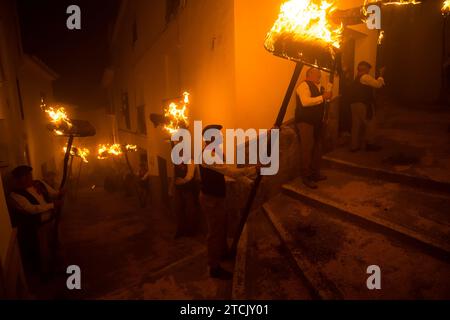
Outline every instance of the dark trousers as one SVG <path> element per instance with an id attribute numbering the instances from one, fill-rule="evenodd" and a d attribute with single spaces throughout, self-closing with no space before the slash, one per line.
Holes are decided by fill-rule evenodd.
<path id="1" fill-rule="evenodd" d="M 298 122 L 297 127 L 300 135 L 301 155 L 301 174 L 302 178 L 310 178 L 311 176 L 320 174 L 321 163 L 322 155 L 322 129 L 305 122 Z"/>
<path id="2" fill-rule="evenodd" d="M 212 268 L 220 266 L 220 261 L 223 256 L 228 250 L 227 239 L 227 218 L 225 202 L 226 198 L 215 197 L 201 193 L 200 196 L 200 203 L 207 220 L 208 228 L 208 241 L 207 245 L 208 251 L 208 265 Z"/>
<path id="3" fill-rule="evenodd" d="M 177 228 L 177 234 L 190 235 L 195 234 L 198 230 L 199 221 L 198 205 L 198 201 L 194 192 L 190 189 L 176 188 L 174 195 L 175 209 Z"/>

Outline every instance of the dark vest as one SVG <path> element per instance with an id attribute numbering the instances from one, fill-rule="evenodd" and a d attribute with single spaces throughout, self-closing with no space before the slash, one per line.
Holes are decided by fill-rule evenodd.
<path id="1" fill-rule="evenodd" d="M 296 111 L 295 116 L 296 122 L 302 122 L 310 124 L 316 126 L 321 126 L 323 119 L 325 107 L 325 103 L 314 106 L 309 107 L 305 107 L 302 105 L 300 97 L 296 94 Z M 320 97 L 323 93 L 323 87 L 320 91 L 317 87 L 313 82 L 309 81 L 305 81 L 309 87 L 311 93 L 311 97 Z"/>
<path id="2" fill-rule="evenodd" d="M 37 190 L 43 197 L 46 202 L 46 203 L 50 203 L 51 201 L 48 190 L 47 189 L 44 184 L 40 181 L 37 180 L 32 183 Z M 26 190 L 16 190 L 14 192 L 24 197 L 33 205 L 39 205 L 39 201 L 31 194 Z"/>
<path id="3" fill-rule="evenodd" d="M 30 215 L 21 211 L 13 206 L 11 206 L 12 218 L 12 223 L 14 227 L 19 227 L 19 229 L 23 229 L 32 228 L 40 224 L 40 215 Z M 51 201 L 48 190 L 45 186 L 41 181 L 36 180 L 33 183 L 34 186 L 43 197 L 46 202 L 50 203 Z M 13 192 L 22 196 L 28 200 L 32 205 L 39 205 L 39 201 L 30 193 L 26 190 L 16 190 Z"/>
<path id="4" fill-rule="evenodd" d="M 204 194 L 222 198 L 226 197 L 226 187 L 225 178 L 223 174 L 201 165 L 200 167 L 201 183 L 201 190 Z"/>
<path id="5" fill-rule="evenodd" d="M 369 106 L 371 106 L 374 102 L 374 91 L 372 87 L 365 85 L 361 83 L 361 79 L 362 75 L 356 77 L 354 83 L 353 82 L 352 95 L 352 103 L 363 103 Z"/>

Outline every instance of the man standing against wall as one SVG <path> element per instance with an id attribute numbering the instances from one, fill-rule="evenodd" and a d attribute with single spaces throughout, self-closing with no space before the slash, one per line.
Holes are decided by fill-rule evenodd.
<path id="1" fill-rule="evenodd" d="M 384 73 L 384 67 L 380 72 L 380 76 L 377 80 L 369 74 L 372 67 L 369 62 L 363 61 L 358 64 L 358 73 L 355 79 L 352 91 L 351 103 L 352 117 L 352 134 L 351 151 L 356 152 L 363 148 L 367 151 L 379 151 L 380 147 L 374 144 L 375 132 L 375 102 L 374 89 L 381 89 L 385 84 L 383 77 Z"/>
<path id="2" fill-rule="evenodd" d="M 325 180 L 327 177 L 320 175 L 320 164 L 322 156 L 322 138 L 323 134 L 325 106 L 326 101 L 331 99 L 333 93 L 325 91 L 321 84 L 321 71 L 315 68 L 310 68 L 307 72 L 305 81 L 300 84 L 297 89 L 297 93 L 296 124 L 300 134 L 302 159 L 301 168 L 301 173 L 303 184 L 312 189 L 318 189 L 317 182 Z"/>
<path id="3" fill-rule="evenodd" d="M 200 164 L 201 186 L 200 202 L 204 215 L 206 216 L 208 227 L 208 263 L 211 277 L 223 280 L 228 280 L 232 278 L 232 274 L 221 267 L 220 262 L 230 256 L 227 240 L 228 229 L 227 226 L 227 208 L 226 204 L 227 198 L 225 175 L 235 179 L 246 177 L 256 176 L 257 172 L 256 167 L 242 168 L 238 168 L 234 166 L 222 164 L 211 164 L 213 165 Z M 203 131 L 203 137 L 208 130 L 222 130 L 222 125 L 209 125 Z M 204 150 L 205 150 L 212 141 L 206 143 Z M 214 156 L 215 150 L 210 153 Z"/>
<path id="4" fill-rule="evenodd" d="M 12 171 L 12 175 L 14 179 L 14 189 L 10 196 L 10 200 L 13 220 L 12 222 L 13 226 L 18 228 L 18 239 L 22 254 L 25 271 L 30 275 L 37 271 L 43 275 L 47 275 L 50 270 L 50 263 L 54 253 L 52 251 L 54 246 L 52 238 L 54 234 L 54 213 L 63 205 L 62 193 L 55 190 L 45 183 L 39 180 L 33 180 L 32 172 L 32 168 L 28 166 L 19 166 Z"/>

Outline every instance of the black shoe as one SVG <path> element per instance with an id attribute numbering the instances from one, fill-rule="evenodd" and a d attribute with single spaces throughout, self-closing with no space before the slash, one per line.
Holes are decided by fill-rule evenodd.
<path id="1" fill-rule="evenodd" d="M 304 185 L 311 189 L 317 189 L 318 187 L 316 183 L 310 178 L 303 178 L 303 180 L 302 181 Z"/>
<path id="2" fill-rule="evenodd" d="M 366 147 L 366 151 L 372 152 L 376 152 L 381 150 L 382 148 L 382 147 L 377 145 L 371 144 L 367 144 Z"/>
<path id="3" fill-rule="evenodd" d="M 319 174 L 316 174 L 312 176 L 311 179 L 311 180 L 315 182 L 319 182 L 327 180 L 327 177 L 323 175 Z"/>
<path id="4" fill-rule="evenodd" d="M 233 276 L 233 274 L 232 273 L 227 271 L 220 267 L 210 268 L 210 277 L 222 280 L 231 280 Z"/>

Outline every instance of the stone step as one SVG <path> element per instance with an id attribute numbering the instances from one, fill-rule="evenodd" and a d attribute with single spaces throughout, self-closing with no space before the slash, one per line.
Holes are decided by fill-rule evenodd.
<path id="1" fill-rule="evenodd" d="M 316 207 L 338 213 L 363 223 L 368 223 L 384 232 L 389 232 L 422 247 L 432 253 L 448 257 L 450 256 L 450 216 L 448 208 L 450 207 L 450 197 L 445 194 L 439 194 L 400 184 L 359 176 L 352 175 L 345 172 L 330 169 L 323 172 L 329 177 L 327 181 L 320 183 L 319 189 L 313 190 L 306 188 L 299 179 L 283 186 L 283 191 L 291 196 Z"/>
<path id="2" fill-rule="evenodd" d="M 288 250 L 288 258 L 295 263 L 296 267 L 319 298 L 326 299 L 442 299 L 450 296 L 450 264 L 425 253 L 410 244 L 401 242 L 387 234 L 364 228 L 344 218 L 317 207 L 308 205 L 282 193 L 265 203 L 263 208 L 282 242 Z M 368 290 L 367 285 L 367 267 L 377 265 L 381 268 L 382 290 Z"/>
<path id="3" fill-rule="evenodd" d="M 395 171 L 385 168 L 361 164 L 359 163 L 341 159 L 331 155 L 327 155 L 323 157 L 324 165 L 330 168 L 369 178 L 373 178 L 382 179 L 386 181 L 408 185 L 426 190 L 446 193 L 450 193 L 450 182 L 446 181 L 440 181 L 429 177 L 411 174 L 405 172 Z"/>
<path id="4" fill-rule="evenodd" d="M 270 222 L 261 210 L 252 213 L 239 242 L 237 258 L 235 263 L 232 293 L 232 300 L 309 300 L 315 297 L 313 293 L 296 267 L 290 263 L 286 255 L 287 252 L 272 226 Z"/>

